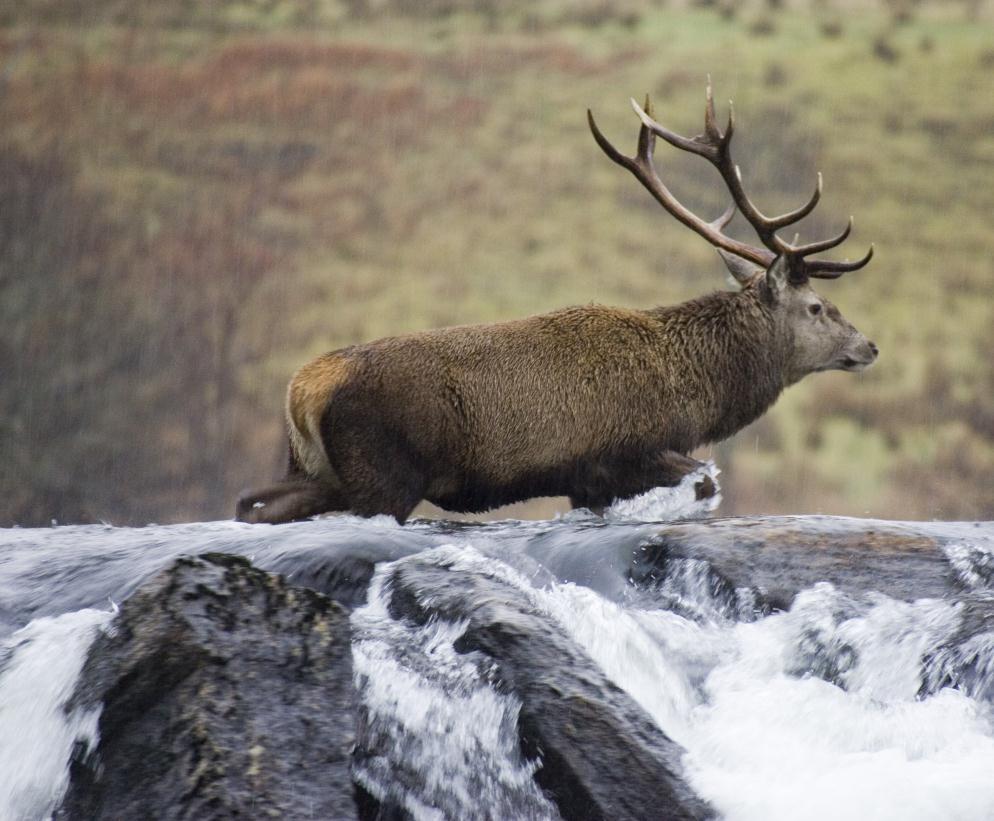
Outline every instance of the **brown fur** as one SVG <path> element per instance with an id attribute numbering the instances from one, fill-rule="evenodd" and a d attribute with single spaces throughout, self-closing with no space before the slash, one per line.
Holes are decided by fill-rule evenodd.
<path id="1" fill-rule="evenodd" d="M 298 370 L 289 383 L 286 400 L 286 413 L 292 461 L 304 475 L 332 480 L 333 476 L 320 439 L 320 422 L 330 393 L 350 376 L 349 361 L 334 354 L 326 354 L 315 359 Z"/>
<path id="2" fill-rule="evenodd" d="M 801 318 L 811 300 L 822 301 L 808 288 L 785 287 L 772 271 L 754 279 L 739 292 L 717 292 L 677 306 L 644 311 L 589 305 L 499 324 L 447 328 L 375 341 L 326 354 L 300 369 L 288 387 L 287 414 L 291 445 L 290 470 L 284 483 L 241 497 L 237 516 L 244 521 L 278 522 L 307 517 L 323 510 L 349 510 L 361 515 L 390 514 L 402 522 L 422 498 L 450 511 L 479 511 L 537 496 L 569 495 L 575 504 L 598 507 L 656 486 L 673 485 L 699 464 L 686 455 L 695 447 L 726 438 L 761 415 L 788 385 L 810 371 L 843 366 L 839 350 L 854 351 L 861 367 L 874 358 L 864 348 L 871 345 L 828 302 L 819 322 L 835 323 L 821 330 Z M 798 333 L 813 339 L 798 347 Z"/>

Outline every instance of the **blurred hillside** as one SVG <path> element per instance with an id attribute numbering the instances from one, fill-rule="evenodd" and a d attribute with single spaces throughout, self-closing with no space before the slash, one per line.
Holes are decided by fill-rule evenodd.
<path id="1" fill-rule="evenodd" d="M 284 458 L 282 406 L 285 381 L 309 356 L 345 344 L 431 326 L 512 318 L 579 302 L 646 306 L 677 301 L 726 285 L 715 251 L 661 210 L 635 181 L 600 154 L 585 125 L 587 106 L 616 145 L 631 147 L 638 129 L 627 98 L 651 92 L 659 120 L 689 135 L 701 130 L 705 77 L 712 74 L 718 100 L 735 98 L 737 120 L 735 154 L 754 199 L 769 213 L 804 202 L 821 170 L 826 194 L 801 231 L 806 240 L 834 233 L 852 212 L 857 227 L 844 252 L 856 257 L 873 240 L 878 252 L 868 269 L 817 287 L 882 348 L 879 363 L 863 376 L 820 374 L 791 389 L 767 417 L 710 453 L 723 470 L 724 513 L 819 512 L 906 518 L 994 518 L 994 258 L 989 224 L 994 201 L 994 20 L 984 2 L 657 2 L 442 0 L 265 0 L 219 3 L 25 0 L 0 14 L 0 524 L 93 521 L 143 523 L 230 516 L 237 491 L 279 475 Z M 715 217 L 728 201 L 711 166 L 661 145 L 656 152 L 662 174 L 688 206 Z M 731 233 L 754 241 L 738 218 Z"/>

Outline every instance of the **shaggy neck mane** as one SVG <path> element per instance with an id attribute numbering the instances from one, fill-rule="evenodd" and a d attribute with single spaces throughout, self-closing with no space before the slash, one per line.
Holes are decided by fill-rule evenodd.
<path id="1" fill-rule="evenodd" d="M 669 348 L 685 366 L 696 372 L 697 378 L 690 381 L 705 393 L 701 396 L 692 398 L 699 407 L 700 426 L 697 433 L 695 446 L 725 439 L 756 419 L 772 405 L 786 386 L 786 374 L 791 341 L 782 337 L 789 332 L 782 328 L 764 302 L 758 287 L 752 286 L 736 292 L 718 291 L 675 306 L 657 308 L 650 312 L 661 324 Z"/>

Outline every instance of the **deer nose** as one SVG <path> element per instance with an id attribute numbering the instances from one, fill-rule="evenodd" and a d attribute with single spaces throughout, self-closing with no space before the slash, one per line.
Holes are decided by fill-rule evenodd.
<path id="1" fill-rule="evenodd" d="M 878 356 L 879 352 L 877 345 L 873 342 L 869 340 L 868 344 L 871 351 L 875 359 Z"/>

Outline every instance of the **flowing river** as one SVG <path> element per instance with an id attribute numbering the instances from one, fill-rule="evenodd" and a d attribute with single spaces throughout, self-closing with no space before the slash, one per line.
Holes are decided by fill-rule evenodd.
<path id="1" fill-rule="evenodd" d="M 678 491 L 658 494 L 610 511 L 604 518 L 578 512 L 553 521 L 474 524 L 416 521 L 401 528 L 390 520 L 335 517 L 276 527 L 220 522 L 135 528 L 83 526 L 0 530 L 0 820 L 50 818 L 67 787 L 72 746 L 96 740 L 99 710 L 72 707 L 70 696 L 97 631 L 112 629 L 116 610 L 145 580 L 183 554 L 234 553 L 301 586 L 315 586 L 325 567 L 321 557 L 335 547 L 374 551 L 380 560 L 366 590 L 357 586 L 351 611 L 354 680 L 369 720 L 357 743 L 353 777 L 373 796 L 390 799 L 414 818 L 559 818 L 557 808 L 533 779 L 536 762 L 522 754 L 515 729 L 521 704 L 516 695 L 496 686 L 472 655 L 455 651 L 468 619 L 434 617 L 419 625 L 390 616 L 391 574 L 414 562 L 423 570 L 441 566 L 493 582 L 565 635 L 681 749 L 680 765 L 689 788 L 726 819 L 994 819 L 994 523 L 916 523 L 907 527 L 941 540 L 944 587 L 901 596 L 884 575 L 855 585 L 804 577 L 786 605 L 764 603 L 765 582 L 732 586 L 720 580 L 707 558 L 673 555 L 661 571 L 640 573 L 636 559 L 657 536 L 660 521 L 707 512 Z M 819 533 L 827 519 L 799 516 L 790 520 L 799 533 Z M 864 532 L 867 522 L 830 520 L 834 532 Z M 467 589 L 463 605 L 468 614 L 479 604 Z"/>

